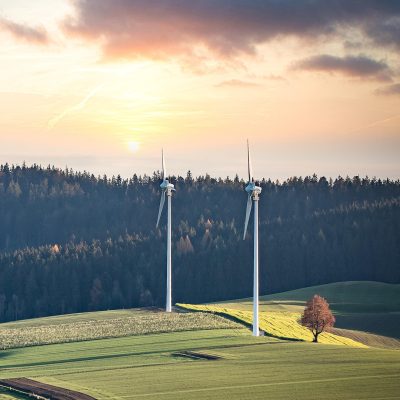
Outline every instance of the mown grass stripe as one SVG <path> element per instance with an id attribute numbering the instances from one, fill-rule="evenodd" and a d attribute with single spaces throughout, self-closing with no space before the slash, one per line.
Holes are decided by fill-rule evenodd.
<path id="1" fill-rule="evenodd" d="M 180 390 L 175 390 L 167 392 L 154 392 L 150 393 L 134 394 L 127 396 L 120 396 L 124 398 L 157 396 L 162 395 L 181 394 L 201 392 L 207 392 L 225 390 L 232 390 L 252 388 L 259 387 L 278 386 L 287 385 L 295 385 L 313 383 L 322 383 L 342 381 L 360 380 L 369 379 L 396 378 L 400 378 L 400 374 L 392 374 L 388 375 L 374 375 L 360 376 L 344 377 L 332 378 L 318 379 L 295 381 L 270 382 L 264 383 L 221 386 L 201 388 Z"/>

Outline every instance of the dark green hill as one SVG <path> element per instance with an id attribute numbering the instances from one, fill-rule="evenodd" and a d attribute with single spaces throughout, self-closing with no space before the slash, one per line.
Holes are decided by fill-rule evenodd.
<path id="1" fill-rule="evenodd" d="M 347 281 L 315 286 L 280 293 L 261 297 L 264 301 L 274 300 L 295 301 L 306 301 L 311 298 L 314 294 L 319 294 L 327 299 L 332 309 L 338 312 L 393 312 L 400 311 L 400 284 L 390 284 L 379 282 L 373 282 Z"/>

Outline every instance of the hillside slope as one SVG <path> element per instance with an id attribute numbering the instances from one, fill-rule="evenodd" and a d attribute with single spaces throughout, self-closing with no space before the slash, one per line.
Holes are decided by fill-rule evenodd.
<path id="1" fill-rule="evenodd" d="M 400 285 L 366 281 L 349 281 L 309 287 L 260 297 L 260 311 L 265 313 L 288 312 L 300 314 L 304 310 L 305 302 L 315 294 L 319 294 L 327 299 L 336 317 L 336 327 L 348 330 L 362 331 L 382 336 L 400 339 Z M 212 304 L 232 309 L 247 311 L 252 311 L 252 297 Z M 371 338 L 362 342 L 380 343 L 386 341 L 384 338 Z M 395 342 L 387 341 L 388 346 L 392 347 Z M 354 338 L 354 332 L 347 337 Z M 366 338 L 361 333 L 359 337 Z"/>
<path id="2" fill-rule="evenodd" d="M 347 281 L 315 286 L 260 297 L 262 301 L 273 301 L 282 300 L 287 301 L 291 300 L 298 301 L 306 301 L 317 293 L 327 299 L 333 309 L 337 311 L 366 312 L 387 312 L 400 310 L 400 284 L 391 284 L 379 282 L 367 281 Z"/>

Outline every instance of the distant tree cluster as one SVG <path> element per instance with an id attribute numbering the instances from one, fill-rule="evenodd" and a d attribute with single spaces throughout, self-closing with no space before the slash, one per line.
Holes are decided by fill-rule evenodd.
<path id="1" fill-rule="evenodd" d="M 165 214 L 159 230 L 155 228 L 160 193 L 159 188 L 160 176 L 158 172 L 150 176 L 134 176 L 130 179 L 98 177 L 89 174 L 36 166 L 0 166 L 0 321 L 79 311 L 164 304 L 165 294 Z M 260 203 L 260 293 L 269 293 L 312 285 L 345 280 L 375 280 L 400 283 L 400 182 L 356 177 L 329 180 L 315 176 L 292 178 L 284 182 L 260 181 L 263 191 Z M 194 178 L 189 171 L 186 177 L 170 177 L 177 190 L 173 200 L 173 302 L 201 302 L 250 296 L 252 288 L 251 240 L 241 241 L 246 198 L 243 188 L 244 182 L 238 178 L 214 179 L 207 175 Z"/>

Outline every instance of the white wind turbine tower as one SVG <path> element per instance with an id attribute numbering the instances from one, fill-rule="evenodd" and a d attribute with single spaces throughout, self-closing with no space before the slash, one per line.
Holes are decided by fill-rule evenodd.
<path id="1" fill-rule="evenodd" d="M 158 227 L 164 204 L 166 195 L 168 198 L 168 211 L 167 234 L 167 279 L 166 302 L 166 312 L 172 312 L 172 289 L 171 285 L 172 281 L 171 276 L 171 203 L 172 191 L 175 191 L 174 185 L 170 183 L 168 179 L 166 179 L 167 174 L 166 171 L 164 157 L 162 150 L 162 177 L 163 181 L 160 185 L 162 191 L 161 196 L 159 209 L 156 227 Z"/>
<path id="2" fill-rule="evenodd" d="M 253 336 L 259 336 L 259 280 L 258 275 L 259 267 L 258 244 L 258 206 L 259 196 L 262 190 L 261 187 L 255 185 L 252 170 L 249 143 L 247 140 L 248 166 L 248 183 L 245 189 L 248 194 L 243 240 L 245 239 L 250 215 L 252 207 L 252 203 L 254 202 L 254 267 L 253 290 Z"/>

